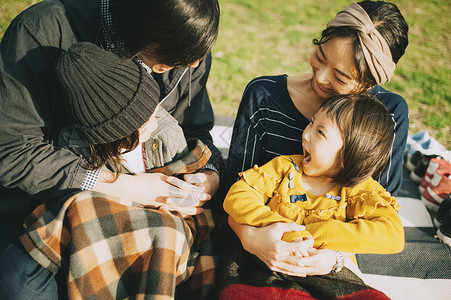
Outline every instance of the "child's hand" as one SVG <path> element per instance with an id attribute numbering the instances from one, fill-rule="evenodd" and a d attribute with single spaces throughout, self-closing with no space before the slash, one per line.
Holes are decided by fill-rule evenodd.
<path id="1" fill-rule="evenodd" d="M 104 193 L 118 196 L 124 199 L 140 203 L 146 207 L 164 208 L 170 211 L 178 211 L 183 217 L 187 216 L 199 214 L 203 212 L 202 205 L 212 197 L 208 194 L 204 193 L 200 187 L 174 177 L 165 175 L 158 173 L 142 173 L 144 174 L 131 175 L 121 174 L 115 182 L 110 182 L 103 180 L 103 177 L 96 183 L 95 190 Z M 102 175 L 107 179 L 109 174 Z"/>
<path id="2" fill-rule="evenodd" d="M 297 253 L 301 248 L 304 254 L 304 249 L 312 245 L 312 241 L 306 240 L 307 241 L 297 240 L 290 242 L 286 242 L 281 239 L 283 234 L 290 231 L 304 231 L 306 227 L 295 223 L 283 223 L 279 222 L 263 227 L 255 227 L 237 223 L 229 216 L 229 224 L 238 236 L 242 243 L 245 250 L 257 256 L 263 262 L 267 265 L 270 270 L 293 276 L 304 277 L 307 275 L 305 266 L 297 265 L 302 257 L 292 255 L 292 253 Z M 318 271 L 314 269 L 309 272 Z"/>
<path id="3" fill-rule="evenodd" d="M 300 246 L 297 252 L 292 252 L 292 255 L 300 257 L 305 257 L 309 256 L 308 249 L 312 248 L 313 246 L 314 240 L 311 238 L 300 238 L 294 241 L 296 242 L 300 242 Z"/>

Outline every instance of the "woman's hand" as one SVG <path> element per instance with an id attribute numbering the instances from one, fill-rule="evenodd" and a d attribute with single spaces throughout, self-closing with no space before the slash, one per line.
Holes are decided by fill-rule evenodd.
<path id="1" fill-rule="evenodd" d="M 219 187 L 219 183 L 220 181 L 219 176 L 215 171 L 211 170 L 204 170 L 202 171 L 197 173 L 189 174 L 185 174 L 184 177 L 185 181 L 201 188 L 203 192 L 212 196 L 216 193 Z"/>
<path id="2" fill-rule="evenodd" d="M 112 173 L 106 171 L 102 171 L 94 188 L 94 190 L 140 203 L 145 206 L 158 208 L 161 207 L 171 211 L 181 212 L 182 216 L 187 216 L 199 214 L 203 212 L 202 205 L 212 197 L 208 194 L 203 192 L 201 188 L 172 176 L 167 176 L 160 173 L 148 173 L 133 175 L 120 174 L 119 178 L 114 182 L 108 182 Z"/>
<path id="3" fill-rule="evenodd" d="M 299 258 L 297 264 L 298 266 L 302 267 L 306 275 L 310 276 L 313 275 L 324 275 L 330 273 L 334 267 L 336 263 L 336 255 L 334 250 L 326 249 L 319 249 L 311 248 L 307 250 L 309 256 Z"/>
<path id="4" fill-rule="evenodd" d="M 303 249 L 312 247 L 313 243 L 312 239 L 304 240 L 297 240 L 293 242 L 286 242 L 281 240 L 283 233 L 291 231 L 302 231 L 306 227 L 293 223 L 277 223 L 264 227 L 258 228 L 251 226 L 237 223 L 229 216 L 229 224 L 238 236 L 245 250 L 255 255 L 268 266 L 269 269 L 289 275 L 303 277 L 309 275 L 306 267 L 298 264 L 300 259 L 300 255 L 292 255 L 298 253 Z M 319 272 L 310 266 L 308 268 L 309 272 Z"/>

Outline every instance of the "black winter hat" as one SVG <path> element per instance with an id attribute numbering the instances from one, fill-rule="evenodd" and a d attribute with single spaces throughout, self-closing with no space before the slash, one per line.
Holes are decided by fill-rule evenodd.
<path id="1" fill-rule="evenodd" d="M 64 89 L 64 100 L 71 114 L 76 127 L 81 136 L 90 144 L 101 144 L 116 141 L 129 135 L 144 124 L 150 117 L 154 111 L 159 101 L 159 88 L 156 82 L 139 63 L 104 50 L 94 44 L 86 42 L 80 42 L 69 48 L 57 61 L 57 75 Z"/>

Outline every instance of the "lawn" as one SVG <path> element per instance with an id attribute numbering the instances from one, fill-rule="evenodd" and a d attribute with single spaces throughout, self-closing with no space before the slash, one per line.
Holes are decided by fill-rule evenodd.
<path id="1" fill-rule="evenodd" d="M 216 115 L 234 116 L 242 93 L 247 83 L 252 79 L 260 75 L 286 74 L 291 75 L 309 72 L 308 58 L 312 50 L 312 39 L 317 38 L 329 19 L 351 2 L 342 0 L 220 0 L 221 14 L 220 33 L 216 44 L 213 49 L 213 64 L 208 85 L 209 92 Z M 399 63 L 392 81 L 383 86 L 402 95 L 408 103 L 410 111 L 410 134 L 422 130 L 427 130 L 447 148 L 451 150 L 451 95 L 449 86 L 451 70 L 451 40 L 450 27 L 451 4 L 450 0 L 398 0 L 392 2 L 398 5 L 410 27 L 409 38 L 410 42 L 405 55 Z M 36 0 L 0 0 L 0 38 L 13 17 Z"/>

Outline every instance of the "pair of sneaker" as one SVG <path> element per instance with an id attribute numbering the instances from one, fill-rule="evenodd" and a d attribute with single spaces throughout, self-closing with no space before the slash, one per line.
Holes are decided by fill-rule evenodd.
<path id="1" fill-rule="evenodd" d="M 420 184 L 427 171 L 430 162 L 432 158 L 436 158 L 440 156 L 436 154 L 426 155 L 420 151 L 416 151 L 410 156 L 406 159 L 405 164 L 406 169 L 410 172 L 410 177 L 415 183 Z"/>
<path id="2" fill-rule="evenodd" d="M 434 219 L 434 225 L 438 228 L 437 230 L 436 237 L 440 239 L 443 242 L 450 246 L 451 246 L 451 192 L 443 200 Z"/>
<path id="3" fill-rule="evenodd" d="M 439 157 L 434 157 L 430 159 L 428 166 L 419 186 L 419 190 L 421 194 L 421 199 L 424 203 L 427 208 L 433 212 L 437 212 L 443 200 L 451 194 L 451 163 L 447 160 L 443 158 Z"/>
<path id="4" fill-rule="evenodd" d="M 428 131 L 421 131 L 419 132 L 408 136 L 405 150 L 408 156 L 409 157 L 415 153 L 416 151 L 420 151 L 423 155 L 439 155 L 446 158 L 446 159 L 451 160 L 451 151 L 445 150 L 447 149 L 431 136 L 429 135 Z"/>

